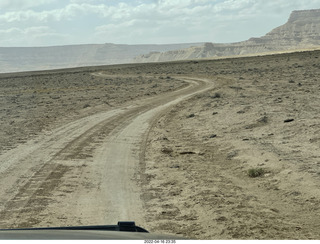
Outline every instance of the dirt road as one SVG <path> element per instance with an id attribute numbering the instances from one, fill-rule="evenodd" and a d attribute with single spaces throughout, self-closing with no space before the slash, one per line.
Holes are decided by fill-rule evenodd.
<path id="1" fill-rule="evenodd" d="M 51 71 L 4 74 L 0 76 L 0 228 L 16 227 L 114 224 L 120 220 L 135 220 L 137 224 L 152 232 L 177 235 L 194 239 L 319 239 L 320 197 L 320 116 L 319 51 L 213 60 L 199 60 L 165 63 L 137 64 L 81 68 Z M 251 176 L 252 171 L 260 174 Z"/>
<path id="2" fill-rule="evenodd" d="M 141 174 L 139 166 L 140 158 L 144 151 L 146 136 L 150 127 L 154 122 L 155 118 L 171 106 L 195 94 L 212 88 L 214 84 L 204 79 L 180 78 L 190 84 L 182 89 L 163 95 L 135 101 L 129 106 L 123 106 L 75 120 L 52 131 L 45 132 L 33 139 L 1 155 L 0 177 L 1 181 L 0 197 L 1 201 L 0 210 L 0 224 L 2 228 L 13 228 L 39 226 L 48 226 L 114 224 L 122 220 L 134 220 L 139 225 L 144 226 L 144 212 L 140 197 L 141 193 L 137 183 Z M 108 76 L 99 72 L 96 76 Z"/>

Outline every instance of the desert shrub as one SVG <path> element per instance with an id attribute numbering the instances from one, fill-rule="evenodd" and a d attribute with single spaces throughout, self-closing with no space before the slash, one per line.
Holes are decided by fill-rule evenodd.
<path id="1" fill-rule="evenodd" d="M 264 170 L 265 169 L 259 168 L 252 168 L 248 170 L 248 176 L 252 178 L 260 177 L 261 176 L 265 173 Z"/>
<path id="2" fill-rule="evenodd" d="M 210 97 L 214 99 L 215 98 L 221 98 L 221 93 L 217 92 L 215 94 Z"/>

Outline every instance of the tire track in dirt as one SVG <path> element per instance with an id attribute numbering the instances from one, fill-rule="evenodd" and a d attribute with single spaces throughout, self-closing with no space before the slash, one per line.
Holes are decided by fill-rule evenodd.
<path id="1" fill-rule="evenodd" d="M 10 228 L 40 226 L 90 224 L 113 224 L 120 220 L 133 220 L 143 225 L 144 221 L 139 187 L 136 183 L 139 172 L 140 152 L 144 150 L 144 141 L 148 129 L 157 115 L 172 105 L 177 103 L 190 96 L 211 88 L 213 84 L 206 80 L 191 78 L 179 78 L 189 82 L 189 86 L 177 91 L 167 94 L 142 100 L 127 108 L 120 108 L 86 117 L 62 126 L 49 134 L 45 134 L 0 156 L 1 167 L 0 174 L 3 187 L 0 191 L 1 202 L 0 209 L 0 224 L 2 228 Z"/>

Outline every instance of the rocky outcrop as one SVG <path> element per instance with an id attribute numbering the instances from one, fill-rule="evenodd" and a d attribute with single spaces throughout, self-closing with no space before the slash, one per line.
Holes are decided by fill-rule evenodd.
<path id="1" fill-rule="evenodd" d="M 202 46 L 192 47 L 180 50 L 165 52 L 150 53 L 146 55 L 142 55 L 135 58 L 135 62 L 147 62 L 168 61 L 190 59 L 205 58 L 225 56 L 243 55 L 259 53 L 264 53 L 309 48 L 320 47 L 320 9 L 313 10 L 293 11 L 288 19 L 287 23 L 274 29 L 261 38 L 251 38 L 246 41 L 236 43 L 222 44 L 206 43 Z"/>
<path id="2" fill-rule="evenodd" d="M 279 46 L 283 46 L 294 47 L 298 45 L 302 47 L 306 46 L 319 45 L 320 43 L 320 9 L 315 10 L 293 11 L 287 23 L 274 29 L 263 37 L 259 38 L 250 39 L 248 42 L 267 44 L 271 43 L 276 44 Z"/>

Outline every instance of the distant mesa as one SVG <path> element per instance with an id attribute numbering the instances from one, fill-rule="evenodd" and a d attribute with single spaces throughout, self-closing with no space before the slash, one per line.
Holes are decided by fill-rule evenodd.
<path id="1" fill-rule="evenodd" d="M 320 47 L 320 9 L 313 10 L 293 11 L 288 19 L 287 23 L 274 29 L 264 36 L 258 38 L 254 37 L 246 41 L 226 44 L 216 43 L 199 43 L 156 45 L 124 45 L 108 43 L 104 44 L 73 45 L 45 47 L 0 47 L 0 73 L 23 71 L 52 69 L 76 67 L 130 63 L 170 61 L 179 60 L 209 58 L 230 56 L 266 53 L 281 51 L 296 50 Z"/>
<path id="2" fill-rule="evenodd" d="M 0 47 L 0 73 L 37 70 L 41 70 L 65 68 L 88 66 L 106 65 L 117 64 L 132 63 L 134 58 L 135 57 L 144 54 L 148 57 L 148 53 L 152 54 L 158 52 L 164 52 L 177 49 L 182 49 L 194 46 L 202 45 L 204 43 L 173 44 L 159 45 L 130 45 L 106 43 L 104 44 L 70 45 L 62 46 L 40 47 Z"/>
<path id="3" fill-rule="evenodd" d="M 287 23 L 274 29 L 262 37 L 257 38 L 253 37 L 246 41 L 227 44 L 222 44 L 206 43 L 200 46 L 166 52 L 149 54 L 136 57 L 134 62 L 154 62 L 169 61 L 202 58 L 209 58 L 229 56 L 245 55 L 261 53 L 260 54 L 274 52 L 307 49 L 320 48 L 320 9 L 311 10 L 293 11 L 288 19 Z"/>

